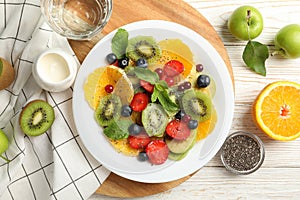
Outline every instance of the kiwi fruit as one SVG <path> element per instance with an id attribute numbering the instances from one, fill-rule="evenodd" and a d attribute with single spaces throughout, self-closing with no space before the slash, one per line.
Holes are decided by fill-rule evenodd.
<path id="1" fill-rule="evenodd" d="M 101 98 L 100 102 L 96 110 L 95 114 L 95 118 L 97 122 L 100 126 L 106 126 L 110 125 L 115 119 L 115 121 L 119 119 L 120 117 L 121 110 L 122 104 L 120 99 L 119 96 L 113 94 L 109 94 Z"/>
<path id="2" fill-rule="evenodd" d="M 42 134 L 46 132 L 52 125 L 54 121 L 55 117 L 54 109 L 53 108 L 50 104 L 43 100 L 34 100 L 30 102 L 29 102 L 22 110 L 20 114 L 19 123 L 22 130 L 26 135 L 31 136 L 37 136 Z"/>
<path id="3" fill-rule="evenodd" d="M 14 69 L 9 62 L 2 58 L 0 58 L 0 90 L 2 90 L 6 88 L 14 81 L 15 77 L 15 73 Z"/>
<path id="4" fill-rule="evenodd" d="M 140 58 L 142 58 L 146 59 L 148 63 L 153 63 L 161 57 L 161 49 L 154 38 L 151 36 L 137 36 L 133 38 L 132 38 L 128 41 L 128 45 L 126 49 L 126 54 L 131 60 L 136 61 Z"/>
<path id="5" fill-rule="evenodd" d="M 142 123 L 146 132 L 149 136 L 155 136 L 159 137 L 163 136 L 166 127 L 169 120 L 168 119 L 167 114 L 164 110 L 162 106 L 159 104 L 153 103 L 149 103 L 146 108 L 142 111 Z"/>
<path id="6" fill-rule="evenodd" d="M 211 115 L 212 111 L 212 102 L 210 96 L 200 91 L 195 91 L 192 89 L 190 90 L 186 90 L 183 95 L 181 101 L 183 109 L 185 113 L 186 114 L 190 115 L 192 119 L 202 122 L 209 119 Z"/>

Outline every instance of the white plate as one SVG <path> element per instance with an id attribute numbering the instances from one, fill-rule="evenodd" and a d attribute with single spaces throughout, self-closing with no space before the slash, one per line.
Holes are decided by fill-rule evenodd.
<path id="1" fill-rule="evenodd" d="M 96 68 L 107 65 L 104 57 L 111 52 L 111 40 L 117 30 L 113 31 L 102 39 L 95 46 L 86 57 L 78 73 L 74 87 L 73 100 L 73 111 L 76 127 L 83 143 L 90 153 L 101 163 L 107 168 L 113 172 L 121 176 L 135 181 L 151 183 L 167 182 L 182 178 L 198 170 L 211 160 L 221 147 L 230 129 L 232 121 L 234 108 L 234 95 L 232 82 L 225 64 L 220 56 L 214 48 L 201 36 L 195 32 L 181 25 L 171 22 L 156 20 L 148 20 L 146 21 L 141 21 L 126 25 L 122 27 L 129 32 L 129 38 L 139 35 L 149 35 L 154 37 L 159 41 L 165 39 L 179 39 L 189 46 L 193 53 L 195 63 L 202 63 L 205 68 L 205 72 L 211 75 L 215 81 L 216 85 L 216 93 L 213 100 L 218 116 L 218 120 L 214 130 L 206 139 L 196 144 L 189 153 L 187 157 L 180 161 L 168 161 L 161 165 L 152 165 L 148 162 L 139 162 L 136 157 L 129 157 L 116 152 L 102 133 L 102 128 L 98 125 L 94 119 L 94 112 L 89 106 L 84 97 L 83 85 L 87 77 Z"/>

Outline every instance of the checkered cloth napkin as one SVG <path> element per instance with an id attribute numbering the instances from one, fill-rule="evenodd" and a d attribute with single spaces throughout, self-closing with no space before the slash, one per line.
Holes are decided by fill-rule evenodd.
<path id="1" fill-rule="evenodd" d="M 48 48 L 61 48 L 73 55 L 77 62 L 78 62 L 66 39 L 55 34 L 45 23 L 40 11 L 40 0 L 0 0 L 0 56 L 10 62 L 13 66 L 16 73 L 16 78 L 13 84 L 7 89 L 0 91 L 0 127 L 8 136 L 10 143 L 9 149 L 3 155 L 12 161 L 6 164 L 4 160 L 0 159 L 0 200 L 29 200 L 33 199 L 44 200 L 51 199 L 62 200 L 67 200 L 87 199 L 101 184 L 106 179 L 110 172 L 94 159 L 85 149 L 75 129 L 71 108 L 73 87 L 61 93 L 52 93 L 44 91 L 36 84 L 31 74 L 31 68 L 36 58 L 40 53 Z M 20 129 L 18 122 L 19 115 L 22 108 L 25 104 L 34 99 L 43 99 L 49 102 L 53 107 L 55 111 L 56 118 L 50 130 L 41 136 L 33 137 L 25 136 Z"/>

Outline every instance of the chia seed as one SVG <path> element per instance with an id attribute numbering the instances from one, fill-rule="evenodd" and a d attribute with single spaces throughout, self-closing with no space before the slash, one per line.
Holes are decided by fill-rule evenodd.
<path id="1" fill-rule="evenodd" d="M 228 137 L 224 144 L 222 148 L 222 161 L 227 168 L 231 171 L 238 173 L 245 174 L 251 173 L 251 170 L 255 171 L 259 167 L 262 162 L 264 158 L 264 149 L 258 137 L 249 135 L 249 133 L 240 132 L 232 135 Z"/>

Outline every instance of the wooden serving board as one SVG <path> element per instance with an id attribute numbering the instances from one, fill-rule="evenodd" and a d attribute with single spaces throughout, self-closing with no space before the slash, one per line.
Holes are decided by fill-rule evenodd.
<path id="1" fill-rule="evenodd" d="M 221 40 L 216 32 L 209 22 L 196 10 L 182 0 L 113 0 L 113 13 L 109 22 L 104 29 L 102 33 L 96 36 L 89 41 L 76 41 L 70 40 L 69 42 L 81 63 L 93 46 L 100 40 L 103 35 L 105 35 L 121 26 L 125 25 L 132 22 L 143 20 L 165 20 L 175 22 L 183 25 L 197 32 L 210 42 L 219 53 L 226 64 L 233 81 L 233 75 L 231 66 L 228 55 Z M 121 177 L 113 173 L 111 173 L 107 179 L 96 192 L 97 193 L 109 196 L 126 198 L 127 197 L 135 197 L 146 196 L 162 192 L 173 188 L 190 178 L 192 175 L 183 178 L 172 182 L 155 184 L 141 183 L 129 180 Z"/>

